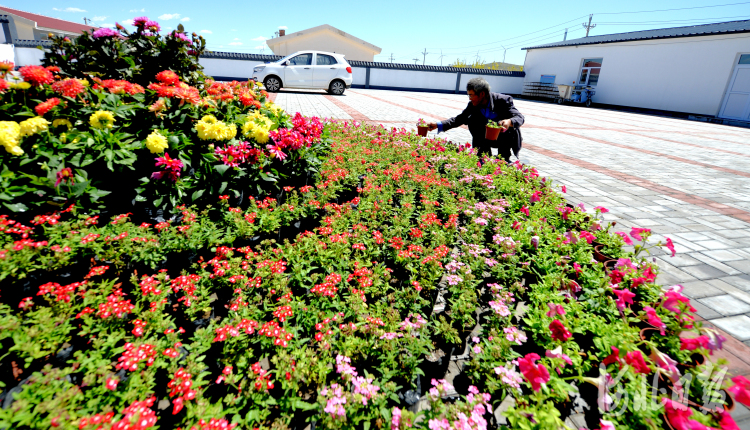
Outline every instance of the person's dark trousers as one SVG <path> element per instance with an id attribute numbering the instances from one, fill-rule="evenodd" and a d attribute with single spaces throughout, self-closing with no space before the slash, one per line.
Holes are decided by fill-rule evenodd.
<path id="1" fill-rule="evenodd" d="M 512 151 L 510 146 L 509 145 L 505 145 L 498 148 L 498 155 L 504 159 L 507 163 L 510 163 L 510 158 L 512 154 Z"/>

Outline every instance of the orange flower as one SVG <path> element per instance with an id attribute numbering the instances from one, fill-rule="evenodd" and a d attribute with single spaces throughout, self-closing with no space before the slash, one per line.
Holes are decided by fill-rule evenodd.
<path id="1" fill-rule="evenodd" d="M 35 108 L 37 115 L 42 116 L 55 107 L 60 104 L 60 99 L 55 97 L 49 99 L 44 102 L 38 104 Z"/>
<path id="2" fill-rule="evenodd" d="M 165 70 L 160 72 L 156 75 L 156 79 L 160 82 L 167 85 L 173 85 L 177 84 L 180 80 L 179 76 L 174 72 L 170 70 Z"/>
<path id="3" fill-rule="evenodd" d="M 44 84 L 51 84 L 54 80 L 53 73 L 41 66 L 32 65 L 30 66 L 25 66 L 20 68 L 19 71 L 24 80 L 34 85 L 40 86 Z"/>
<path id="4" fill-rule="evenodd" d="M 0 62 L 0 73 L 3 77 L 9 73 L 10 72 L 14 70 L 15 66 L 14 62 L 8 61 L 4 61 Z"/>

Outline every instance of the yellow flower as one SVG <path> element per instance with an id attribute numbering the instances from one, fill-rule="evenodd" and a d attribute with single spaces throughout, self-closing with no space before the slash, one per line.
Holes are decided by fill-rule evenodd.
<path id="1" fill-rule="evenodd" d="M 14 121 L 0 121 L 0 144 L 4 146 L 7 152 L 18 156 L 14 148 L 20 148 L 19 145 L 21 134 L 20 125 Z M 22 149 L 20 153 L 24 153 Z"/>
<path id="2" fill-rule="evenodd" d="M 167 138 L 155 130 L 146 138 L 146 147 L 153 153 L 162 153 L 168 146 Z"/>
<path id="3" fill-rule="evenodd" d="M 64 125 L 68 127 L 67 128 L 69 131 L 72 127 L 72 123 L 67 119 L 62 119 L 58 118 L 53 120 L 52 125 L 53 128 Z"/>
<path id="4" fill-rule="evenodd" d="M 88 80 L 86 79 L 78 79 L 78 80 L 82 85 L 86 87 L 90 86 L 90 84 Z"/>
<path id="5" fill-rule="evenodd" d="M 228 125 L 224 122 L 217 120 L 213 115 L 206 115 L 201 120 L 196 123 L 196 130 L 200 139 L 205 140 L 229 140 L 235 137 L 237 132 L 237 126 L 233 124 Z"/>
<path id="6" fill-rule="evenodd" d="M 11 154 L 15 156 L 19 156 L 24 154 L 24 150 L 19 146 L 15 146 L 9 151 Z"/>
<path id="7" fill-rule="evenodd" d="M 252 136 L 258 143 L 263 144 L 269 141 L 269 130 L 265 128 L 260 127 L 256 127 L 254 131 Z"/>
<path id="8" fill-rule="evenodd" d="M 250 120 L 246 122 L 245 122 L 242 127 L 242 133 L 246 136 L 251 136 L 251 135 L 257 126 L 254 121 Z"/>
<path id="9" fill-rule="evenodd" d="M 27 90 L 27 89 L 31 88 L 31 84 L 27 82 L 22 82 L 18 83 L 10 84 L 11 88 L 23 90 Z"/>
<path id="10" fill-rule="evenodd" d="M 23 121 L 19 124 L 22 137 L 23 136 L 30 136 L 39 132 L 48 130 L 50 122 L 42 117 L 38 116 Z"/>
<path id="11" fill-rule="evenodd" d="M 99 110 L 90 116 L 89 122 L 92 127 L 99 129 L 112 128 L 115 121 L 115 119 L 112 113 L 108 111 Z"/>

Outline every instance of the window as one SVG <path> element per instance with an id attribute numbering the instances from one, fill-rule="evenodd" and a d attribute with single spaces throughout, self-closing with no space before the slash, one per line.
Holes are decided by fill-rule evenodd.
<path id="1" fill-rule="evenodd" d="M 578 84 L 580 85 L 595 86 L 597 85 L 600 73 L 603 60 L 602 58 L 594 58 L 592 59 L 584 59 Z"/>
<path id="2" fill-rule="evenodd" d="M 541 75 L 540 82 L 540 83 L 545 84 L 554 84 L 556 76 L 557 75 Z"/>
<path id="3" fill-rule="evenodd" d="M 289 60 L 289 65 L 292 66 L 300 66 L 311 65 L 312 63 L 312 53 L 308 53 L 304 54 L 301 54 L 294 57 Z"/>
<path id="4" fill-rule="evenodd" d="M 745 54 L 740 56 L 739 63 L 737 64 L 750 64 L 750 54 Z"/>
<path id="5" fill-rule="evenodd" d="M 334 65 L 338 64 L 336 59 L 332 56 L 323 54 L 317 54 L 316 61 L 316 65 L 322 66 L 329 65 Z"/>

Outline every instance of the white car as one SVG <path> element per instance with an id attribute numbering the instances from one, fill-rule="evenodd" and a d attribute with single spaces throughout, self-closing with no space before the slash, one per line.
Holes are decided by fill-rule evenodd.
<path id="1" fill-rule="evenodd" d="M 330 94 L 342 95 L 346 88 L 350 88 L 352 83 L 352 69 L 342 54 L 318 51 L 300 51 L 273 62 L 256 66 L 253 70 L 253 79 L 264 84 L 266 90 L 270 92 L 277 92 L 281 88 L 326 89 Z"/>

